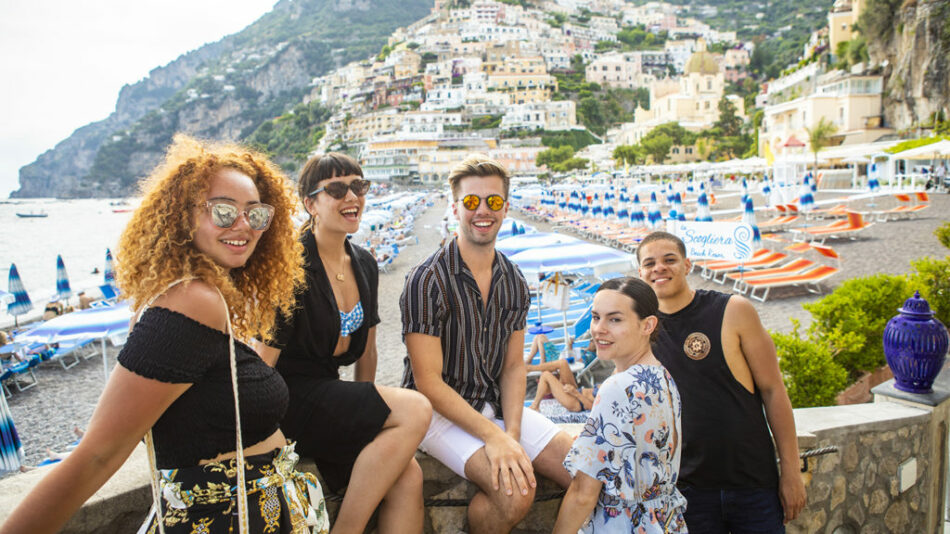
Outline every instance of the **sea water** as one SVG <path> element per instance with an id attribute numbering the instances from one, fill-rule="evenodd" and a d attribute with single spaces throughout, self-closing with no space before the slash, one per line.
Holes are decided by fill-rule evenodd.
<path id="1" fill-rule="evenodd" d="M 39 316 L 56 291 L 56 256 L 62 256 L 74 295 L 83 289 L 92 296 L 99 296 L 98 286 L 104 284 L 104 270 L 107 247 L 114 253 L 119 236 L 131 217 L 130 205 L 115 205 L 117 200 L 67 200 L 33 199 L 0 203 L 0 288 L 8 292 L 8 276 L 11 263 L 15 263 L 24 285 L 34 305 L 33 311 L 20 319 L 29 319 Z M 0 308 L 0 327 L 14 324 L 13 317 L 8 315 L 4 303 Z M 46 212 L 46 218 L 19 218 L 16 213 Z M 74 296 L 68 303 L 78 305 L 78 299 Z"/>

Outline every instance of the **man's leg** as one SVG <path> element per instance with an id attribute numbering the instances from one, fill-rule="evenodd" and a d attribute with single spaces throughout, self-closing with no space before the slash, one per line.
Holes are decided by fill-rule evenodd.
<path id="1" fill-rule="evenodd" d="M 752 488 L 748 489 L 726 490 L 723 493 L 723 506 L 725 523 L 732 534 L 785 534 L 784 512 L 777 489 L 769 489 Z"/>
<path id="2" fill-rule="evenodd" d="M 492 533 L 503 533 L 510 532 L 528 513 L 532 505 L 535 494 L 535 488 L 530 488 L 526 496 L 515 490 L 512 495 L 508 496 L 500 485 L 499 490 L 494 490 L 491 469 L 483 446 L 465 463 L 465 476 L 479 488 L 479 492 L 473 497 L 468 509 L 468 519 L 471 534 Z"/>
<path id="3" fill-rule="evenodd" d="M 690 534 L 729 534 L 725 523 L 723 507 L 723 491 L 716 489 L 701 489 L 681 486 L 680 491 L 687 500 L 687 507 L 684 515 Z"/>
<path id="4" fill-rule="evenodd" d="M 565 489 L 570 485 L 572 478 L 567 470 L 563 467 L 563 462 L 573 442 L 568 434 L 564 432 L 559 432 L 538 455 L 533 461 L 533 465 L 536 473 L 552 480 L 560 486 Z"/>

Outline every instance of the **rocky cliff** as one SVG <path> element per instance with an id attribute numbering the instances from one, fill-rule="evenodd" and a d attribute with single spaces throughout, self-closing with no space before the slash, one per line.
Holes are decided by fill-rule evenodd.
<path id="1" fill-rule="evenodd" d="M 138 182 L 153 167 L 174 134 L 180 131 L 207 138 L 238 140 L 249 136 L 261 123 L 290 109 L 308 92 L 312 79 L 339 65 L 378 52 L 393 31 L 426 15 L 432 6 L 431 0 L 404 0 L 398 3 L 381 0 L 280 0 L 274 9 L 240 32 L 189 53 L 153 71 L 142 81 L 122 88 L 114 112 L 104 120 L 81 127 L 70 136 L 20 170 L 20 189 L 11 195 L 15 197 L 53 196 L 58 197 L 120 196 L 134 192 Z"/>
<path id="2" fill-rule="evenodd" d="M 866 16 L 862 15 L 861 25 L 867 39 L 870 64 L 882 65 L 885 81 L 884 115 L 887 126 L 902 130 L 929 123 L 935 115 L 950 116 L 950 15 L 950 0 L 905 0 L 901 3 L 877 0 L 868 3 Z"/>

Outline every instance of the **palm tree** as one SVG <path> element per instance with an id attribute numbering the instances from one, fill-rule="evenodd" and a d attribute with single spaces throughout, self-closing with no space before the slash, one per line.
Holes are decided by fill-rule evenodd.
<path id="1" fill-rule="evenodd" d="M 817 176 L 817 155 L 821 148 L 827 145 L 830 139 L 837 131 L 837 127 L 829 120 L 822 116 L 818 123 L 810 128 L 806 127 L 805 129 L 808 135 L 810 150 L 813 152 L 814 158 L 813 175 Z"/>

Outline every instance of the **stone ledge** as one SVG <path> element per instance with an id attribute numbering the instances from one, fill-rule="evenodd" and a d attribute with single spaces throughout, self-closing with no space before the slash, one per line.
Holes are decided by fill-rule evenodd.
<path id="1" fill-rule="evenodd" d="M 125 463 L 109 481 L 74 515 L 61 532 L 67 534 L 76 534 L 98 532 L 135 532 L 143 520 L 151 504 L 151 495 L 145 447 L 140 443 Z M 423 491 L 425 499 L 463 499 L 467 501 L 477 492 L 474 485 L 460 478 L 439 462 L 421 452 L 417 452 L 416 458 L 423 470 L 425 479 Z M 0 524 L 4 521 L 20 501 L 53 466 L 48 466 L 0 480 Z M 467 531 L 466 508 L 461 506 L 426 507 L 425 525 L 427 533 L 453 534 Z M 547 533 L 552 530 L 561 499 L 536 502 L 528 516 L 515 528 L 514 533 L 525 534 Z M 557 494 L 561 489 L 549 480 L 538 477 L 537 496 Z M 813 434 L 799 431 L 799 449 L 813 448 L 817 442 Z M 580 424 L 561 424 L 561 428 L 572 436 L 577 436 L 584 427 Z M 319 475 L 312 460 L 303 459 L 297 468 Z M 327 502 L 331 517 L 335 517 L 338 502 Z M 369 532 L 376 530 L 371 522 Z"/>

